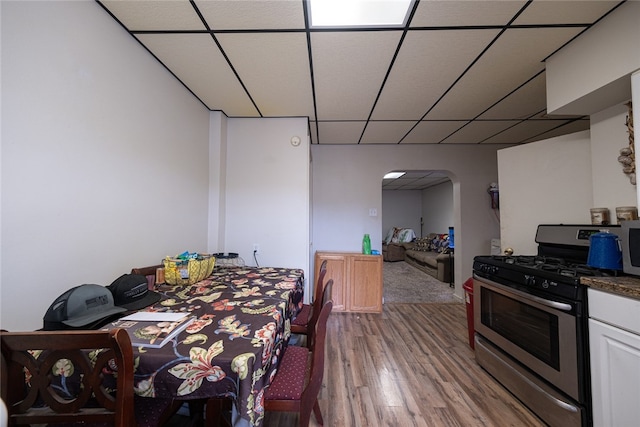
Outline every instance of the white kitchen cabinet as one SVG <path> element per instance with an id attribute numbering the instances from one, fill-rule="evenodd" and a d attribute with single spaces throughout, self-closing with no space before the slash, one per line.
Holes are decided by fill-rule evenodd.
<path id="1" fill-rule="evenodd" d="M 594 427 L 629 427 L 638 425 L 640 418 L 640 301 L 589 288 L 589 332 L 593 414 Z"/>

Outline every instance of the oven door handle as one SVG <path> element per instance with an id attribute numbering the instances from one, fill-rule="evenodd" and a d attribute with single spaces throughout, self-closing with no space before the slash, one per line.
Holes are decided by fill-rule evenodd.
<path id="1" fill-rule="evenodd" d="M 572 308 L 570 304 L 546 299 L 527 293 L 518 290 L 501 284 L 485 278 L 476 276 L 474 272 L 474 277 L 481 281 L 489 284 L 498 288 L 506 291 L 515 293 L 524 298 L 532 300 L 542 305 L 559 310 L 567 312 L 571 312 Z"/>

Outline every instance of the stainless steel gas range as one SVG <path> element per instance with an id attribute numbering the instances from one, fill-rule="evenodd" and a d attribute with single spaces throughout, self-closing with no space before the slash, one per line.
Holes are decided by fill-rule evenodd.
<path id="1" fill-rule="evenodd" d="M 582 225 L 539 225 L 537 232 L 538 254 L 532 255 L 476 256 L 473 264 L 475 348 L 477 362 L 550 426 L 591 426 L 591 397 L 589 372 L 587 295 L 585 287 L 579 283 L 580 277 L 610 275 L 616 272 L 597 270 L 586 265 L 589 248 L 589 236 L 601 230 L 602 226 Z M 616 226 L 606 226 L 611 232 L 616 233 Z"/>

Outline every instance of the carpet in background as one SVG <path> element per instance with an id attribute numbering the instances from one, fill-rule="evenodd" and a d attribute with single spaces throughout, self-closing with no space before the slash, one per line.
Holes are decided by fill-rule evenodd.
<path id="1" fill-rule="evenodd" d="M 397 262 L 383 262 L 384 303 L 448 303 L 461 302 L 460 299 L 454 296 L 454 288 L 450 287 L 448 283 L 442 282 L 403 261 Z"/>

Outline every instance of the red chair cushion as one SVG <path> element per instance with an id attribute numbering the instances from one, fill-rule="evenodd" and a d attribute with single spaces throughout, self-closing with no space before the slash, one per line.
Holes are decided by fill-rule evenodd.
<path id="1" fill-rule="evenodd" d="M 304 304 L 302 308 L 296 317 L 291 323 L 291 325 L 300 326 L 307 326 L 311 315 L 311 305 L 307 304 Z"/>
<path id="2" fill-rule="evenodd" d="M 265 393 L 265 400 L 300 400 L 304 388 L 308 374 L 308 363 L 310 351 L 306 347 L 292 346 L 288 346 L 280 363 L 275 377 Z"/>

